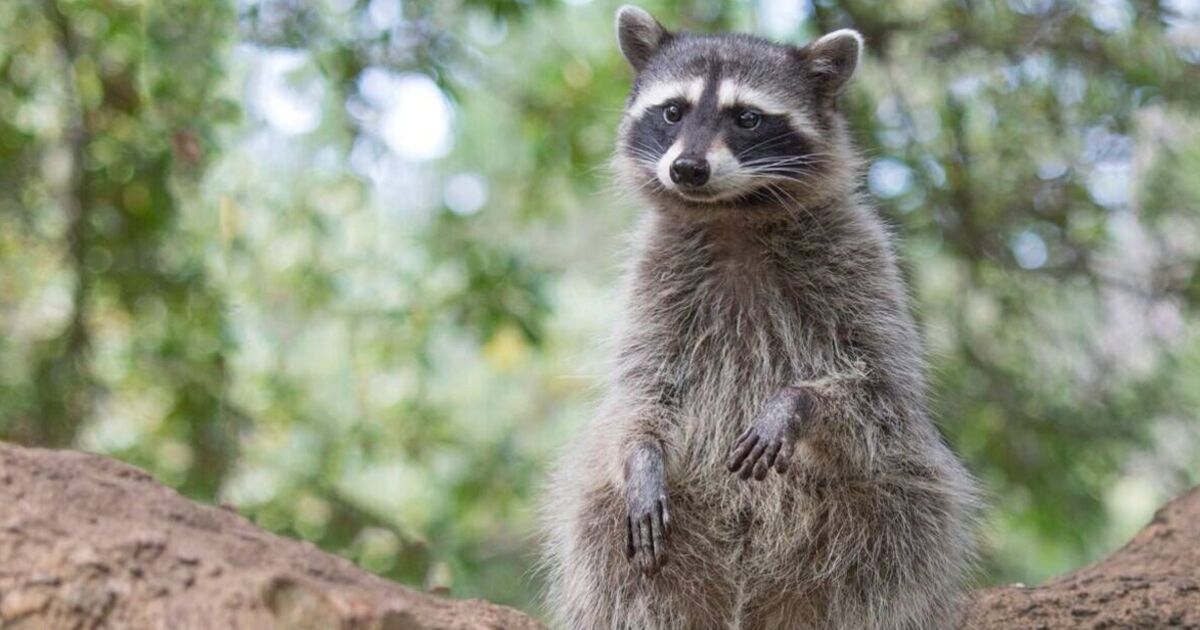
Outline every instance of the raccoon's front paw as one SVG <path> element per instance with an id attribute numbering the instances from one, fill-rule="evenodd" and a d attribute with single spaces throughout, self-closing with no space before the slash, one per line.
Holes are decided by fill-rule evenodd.
<path id="1" fill-rule="evenodd" d="M 808 392 L 798 388 L 788 387 L 782 389 L 773 396 L 757 419 L 736 439 L 727 463 L 728 470 L 744 479 L 764 480 L 772 467 L 781 474 L 786 472 L 796 442 L 799 424 L 810 403 Z"/>
<path id="2" fill-rule="evenodd" d="M 667 561 L 666 549 L 670 522 L 670 516 L 666 494 L 661 494 L 654 498 L 630 506 L 626 522 L 627 536 L 626 554 L 631 563 L 647 576 L 653 576 Z"/>
<path id="3" fill-rule="evenodd" d="M 661 451 L 654 447 L 644 446 L 631 455 L 626 464 L 626 501 L 628 509 L 626 523 L 626 553 L 631 563 L 647 576 L 653 576 L 667 561 L 667 542 L 670 524 L 670 515 L 665 485 Z"/>

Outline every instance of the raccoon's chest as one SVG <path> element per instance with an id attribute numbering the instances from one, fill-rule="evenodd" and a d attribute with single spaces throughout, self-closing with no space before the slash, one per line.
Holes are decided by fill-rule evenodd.
<path id="1" fill-rule="evenodd" d="M 782 279 L 761 269 L 729 266 L 699 283 L 690 301 L 678 306 L 682 315 L 677 329 L 680 336 L 679 353 L 675 356 L 679 400 L 684 417 L 700 423 L 716 422 L 740 425 L 779 387 L 818 372 L 827 352 L 819 331 L 826 326 L 805 311 L 800 296 Z"/>

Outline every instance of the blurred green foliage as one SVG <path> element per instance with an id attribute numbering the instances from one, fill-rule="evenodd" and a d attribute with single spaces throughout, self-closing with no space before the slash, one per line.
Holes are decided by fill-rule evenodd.
<path id="1" fill-rule="evenodd" d="M 609 188 L 605 163 L 630 76 L 613 45 L 610 2 L 530 0 L 238 0 L 14 0 L 0 5 L 0 437 L 22 443 L 87 448 L 133 461 L 196 499 L 227 502 L 269 529 L 308 539 L 391 578 L 530 608 L 538 586 L 530 576 L 537 489 L 549 458 L 584 419 L 603 371 L 602 340 L 612 320 L 616 271 L 637 204 Z M 646 3 L 668 25 L 699 30 L 736 28 L 799 43 L 840 26 L 861 29 L 871 50 L 846 104 L 869 165 L 863 181 L 898 230 L 931 350 L 936 406 L 945 432 L 992 492 L 983 582 L 1040 579 L 1106 553 L 1147 518 L 1154 506 L 1200 478 L 1200 354 L 1196 315 L 1200 286 L 1200 2 L 1124 0 L 687 1 Z"/>

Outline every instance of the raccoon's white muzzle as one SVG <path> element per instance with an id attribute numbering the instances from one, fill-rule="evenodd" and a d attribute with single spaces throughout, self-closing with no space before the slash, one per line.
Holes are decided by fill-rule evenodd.
<path id="1" fill-rule="evenodd" d="M 685 144 L 685 140 L 681 138 L 671 145 L 659 160 L 656 166 L 656 176 L 660 184 L 666 189 L 688 199 L 713 201 L 731 198 L 748 191 L 752 178 L 725 144 L 718 137 L 703 155 L 709 173 L 707 181 L 703 185 L 681 187 L 671 176 L 671 168 L 687 148 Z"/>

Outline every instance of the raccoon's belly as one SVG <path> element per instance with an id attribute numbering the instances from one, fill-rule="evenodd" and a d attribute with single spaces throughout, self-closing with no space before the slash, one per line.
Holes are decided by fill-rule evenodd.
<path id="1" fill-rule="evenodd" d="M 806 544 L 809 517 L 814 511 L 813 499 L 805 486 L 805 445 L 797 445 L 792 468 L 782 475 L 773 469 L 763 481 L 744 480 L 727 469 L 727 461 L 737 439 L 755 420 L 768 400 L 780 388 L 817 369 L 794 357 L 783 356 L 773 360 L 727 353 L 727 360 L 704 371 L 693 370 L 691 383 L 678 400 L 680 414 L 666 437 L 672 449 L 667 463 L 669 492 L 677 496 L 680 509 L 694 508 L 706 514 L 705 523 L 698 524 L 710 541 L 723 541 L 724 553 L 738 555 L 744 563 L 760 555 L 759 548 L 776 553 L 790 547 L 799 554 Z"/>
<path id="2" fill-rule="evenodd" d="M 798 460 L 784 475 L 772 470 L 764 480 L 743 479 L 727 470 L 726 461 L 734 436 L 716 443 L 717 448 L 709 448 L 699 438 L 689 444 L 693 449 L 668 462 L 667 489 L 673 513 L 679 521 L 692 529 L 690 533 L 710 547 L 713 554 L 727 566 L 745 569 L 751 575 L 765 575 L 782 558 L 803 558 L 810 544 L 813 517 L 819 513 L 818 499 L 810 490 Z"/>
<path id="3" fill-rule="evenodd" d="M 821 354 L 812 350 L 789 348 L 781 339 L 760 330 L 741 338 L 725 339 L 723 344 L 710 341 L 702 353 L 703 359 L 698 359 L 676 371 L 684 376 L 676 399 L 679 413 L 668 438 L 682 454 L 694 461 L 722 460 L 735 440 L 757 417 L 768 401 L 780 388 L 795 382 L 802 375 L 811 375 L 819 369 L 809 360 Z"/>
<path id="4" fill-rule="evenodd" d="M 749 371 L 735 375 L 717 373 L 696 379 L 679 400 L 679 414 L 667 437 L 677 454 L 685 460 L 696 464 L 722 461 L 738 436 L 752 423 L 767 400 L 785 381 L 770 374 L 756 374 Z"/>

